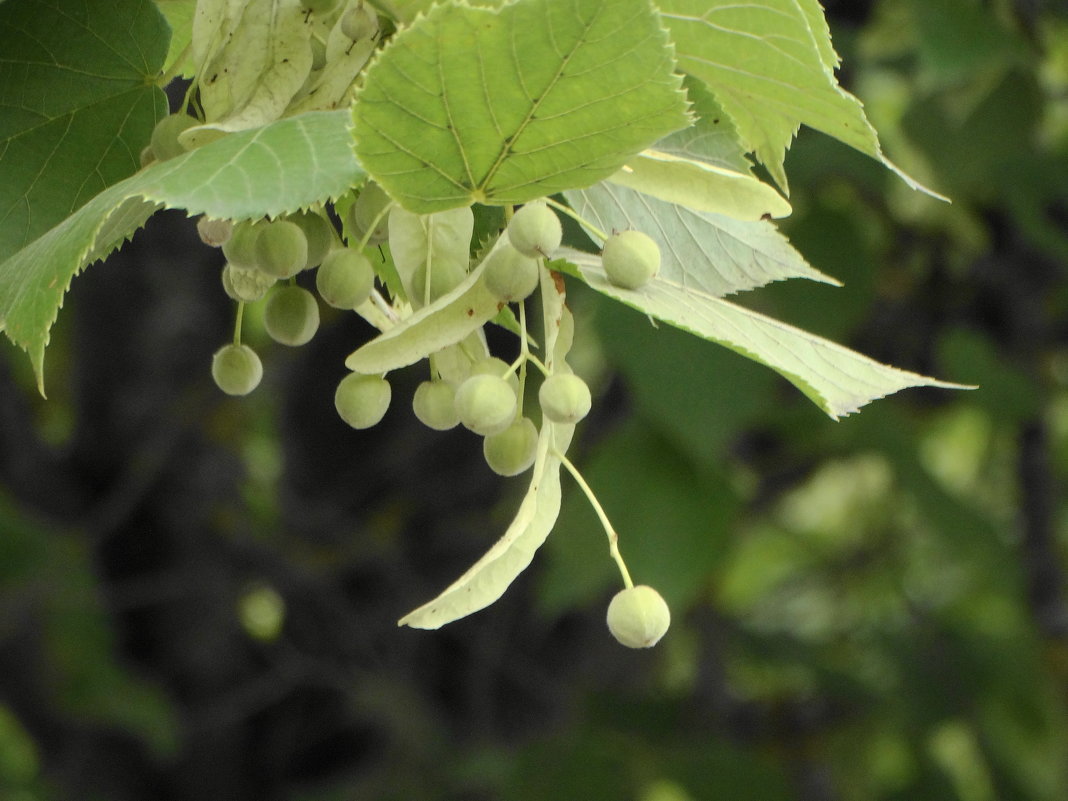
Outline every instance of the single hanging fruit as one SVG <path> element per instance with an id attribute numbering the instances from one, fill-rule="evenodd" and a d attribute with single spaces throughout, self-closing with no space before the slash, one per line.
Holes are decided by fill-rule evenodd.
<path id="1" fill-rule="evenodd" d="M 347 424 L 356 429 L 366 429 L 374 426 L 384 417 L 391 400 L 391 386 L 387 380 L 380 376 L 353 373 L 345 377 L 339 384 L 335 393 L 335 406 L 339 415 Z"/>
<path id="2" fill-rule="evenodd" d="M 508 427 L 514 418 L 517 404 L 516 394 L 506 379 L 493 375 L 480 374 L 471 376 L 460 385 L 456 392 L 455 403 L 460 422 L 468 429 L 483 436 L 487 436 L 498 433 Z"/>
<path id="3" fill-rule="evenodd" d="M 267 299 L 264 311 L 264 324 L 268 333 L 275 341 L 285 345 L 298 346 L 307 343 L 317 331 L 320 319 L 318 305 L 313 295 L 307 290 L 298 286 L 284 286 L 274 290 Z"/>
<path id="4" fill-rule="evenodd" d="M 616 286 L 627 289 L 637 289 L 649 281 L 659 270 L 661 259 L 659 246 L 652 238 L 642 232 L 634 230 L 627 230 L 615 234 L 606 240 L 602 254 L 602 263 L 609 281 Z"/>
<path id="5" fill-rule="evenodd" d="M 246 395 L 258 386 L 263 376 L 262 364 L 256 353 L 246 345 L 228 344 L 219 349 L 213 356 L 211 372 L 217 386 L 228 395 L 237 396 Z"/>
<path id="6" fill-rule="evenodd" d="M 460 423 L 455 404 L 455 388 L 444 380 L 428 380 L 423 382 L 416 388 L 412 402 L 413 411 L 418 420 L 431 429 L 441 431 L 452 429 Z"/>
<path id="7" fill-rule="evenodd" d="M 539 390 L 539 403 L 544 414 L 551 422 L 562 423 L 576 423 L 588 414 L 592 405 L 591 393 L 585 381 L 576 375 L 568 373 L 557 373 L 546 377 Z"/>
<path id="8" fill-rule="evenodd" d="M 645 648 L 652 647 L 664 636 L 670 625 L 670 611 L 665 601 L 656 590 L 646 585 L 639 585 L 623 590 L 616 594 L 610 603 L 607 613 L 607 625 L 614 638 L 625 646 L 632 648 Z"/>
<path id="9" fill-rule="evenodd" d="M 343 248 L 331 252 L 319 267 L 316 274 L 316 289 L 325 302 L 336 308 L 350 310 L 355 308 L 368 299 L 374 285 L 374 271 L 370 261 L 362 253 L 350 248 Z"/>
<path id="10" fill-rule="evenodd" d="M 483 442 L 484 457 L 491 470 L 501 476 L 508 477 L 516 476 L 530 468 L 535 461 L 539 432 L 531 419 L 525 417 L 516 420 L 501 432 L 486 437 Z"/>
<path id="11" fill-rule="evenodd" d="M 486 286 L 495 297 L 507 303 L 521 301 L 528 297 L 537 286 L 539 278 L 538 262 L 532 258 L 525 256 L 508 243 L 496 249 L 487 256 L 483 276 Z"/>
<path id="12" fill-rule="evenodd" d="M 291 278 L 304 269 L 308 258 L 308 241 L 300 225 L 283 219 L 263 224 L 255 242 L 256 264 L 261 271 L 280 279 Z"/>
<path id="13" fill-rule="evenodd" d="M 562 238 L 562 226 L 554 211 L 541 201 L 534 201 L 527 204 L 517 211 L 507 226 L 507 234 L 510 242 L 519 252 L 530 258 L 549 257 L 560 245 Z"/>

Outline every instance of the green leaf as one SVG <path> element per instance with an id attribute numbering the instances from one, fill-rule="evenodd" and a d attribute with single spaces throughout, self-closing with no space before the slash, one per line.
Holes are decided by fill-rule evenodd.
<path id="1" fill-rule="evenodd" d="M 686 125 L 685 103 L 667 39 L 647 0 L 518 0 L 497 10 L 450 4 L 436 6 L 395 36 L 368 68 L 353 107 L 354 134 L 359 161 L 393 198 L 413 212 L 431 212 L 478 202 L 490 204 L 519 203 L 570 188 L 588 186 L 618 170 L 625 160 L 670 132 Z"/>
<path id="2" fill-rule="evenodd" d="M 192 29 L 196 6 L 196 0 L 154 0 L 171 28 L 170 46 L 162 70 L 165 74 L 173 70 L 177 74 L 191 78 L 196 66 L 192 63 L 190 46 L 192 37 Z"/>
<path id="3" fill-rule="evenodd" d="M 151 0 L 94 0 L 73 4 L 52 0 L 22 0 L 0 4 L 0 254 L 8 254 L 24 247 L 102 190 L 136 171 L 155 122 L 167 112 L 166 97 L 152 82 L 160 70 L 167 52 L 169 32 L 165 21 Z"/>
<path id="4" fill-rule="evenodd" d="M 401 618 L 398 624 L 424 629 L 434 629 L 484 608 L 497 600 L 524 569 L 530 564 L 537 549 L 544 543 L 556 522 L 561 507 L 560 460 L 556 454 L 565 453 L 574 431 L 574 426 L 543 421 L 529 487 L 513 520 L 503 535 L 472 567 L 434 599 Z M 564 304 L 563 283 L 547 270 L 542 270 L 541 289 L 545 327 L 546 353 L 551 354 L 549 365 L 563 361 L 571 344 L 571 317 Z"/>
<path id="5" fill-rule="evenodd" d="M 737 220 L 723 215 L 697 211 L 653 198 L 613 183 L 603 182 L 588 189 L 568 191 L 564 196 L 577 212 L 604 231 L 635 229 L 650 235 L 660 246 L 662 260 L 659 279 L 717 297 L 759 287 L 773 281 L 798 277 L 835 284 L 835 280 L 812 268 L 805 260 L 770 223 Z"/>
<path id="6" fill-rule="evenodd" d="M 158 207 L 181 208 L 192 214 L 204 213 L 219 218 L 249 219 L 289 213 L 338 196 L 365 177 L 351 151 L 346 133 L 347 111 L 312 113 L 282 120 L 256 130 L 233 134 L 182 156 L 152 166 L 102 192 L 60 224 L 0 264 L 0 325 L 10 339 L 28 352 L 43 392 L 43 360 L 49 334 L 72 278 L 87 265 L 103 257 L 129 237 Z"/>
<path id="7" fill-rule="evenodd" d="M 875 130 L 868 121 L 859 100 L 839 87 L 833 71 L 839 62 L 818 0 L 758 0 L 742 4 L 728 0 L 663 0 L 658 4 L 675 42 L 679 67 L 705 82 L 736 125 L 741 138 L 767 168 L 780 187 L 787 185 L 783 164 L 785 153 L 801 123 L 823 132 L 884 163 L 915 189 L 924 189 L 883 156 Z"/>
<path id="8" fill-rule="evenodd" d="M 752 167 L 737 131 L 731 119 L 705 84 L 688 75 L 683 82 L 691 105 L 691 110 L 696 118 L 693 125 L 673 133 L 657 142 L 654 146 L 656 150 L 682 157 L 705 162 L 734 172 L 749 172 Z"/>
<path id="9" fill-rule="evenodd" d="M 834 419 L 850 414 L 871 401 L 909 387 L 926 386 L 959 389 L 973 388 L 942 381 L 882 364 L 847 348 L 692 288 L 658 277 L 637 290 L 620 289 L 609 282 L 597 256 L 564 249 L 562 255 L 576 265 L 582 279 L 596 290 L 658 319 L 725 346 L 780 373 Z"/>

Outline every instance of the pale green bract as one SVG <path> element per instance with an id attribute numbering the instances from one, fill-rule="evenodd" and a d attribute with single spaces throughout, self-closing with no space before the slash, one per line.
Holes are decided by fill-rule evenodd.
<path id="1" fill-rule="evenodd" d="M 478 266 L 452 291 L 400 321 L 350 355 L 345 362 L 347 369 L 362 373 L 382 373 L 415 363 L 448 346 L 462 341 L 495 316 L 502 304 L 486 287 L 481 278 L 483 265 Z"/>
<path id="2" fill-rule="evenodd" d="M 781 322 L 694 289 L 682 286 L 659 275 L 635 291 L 617 288 L 609 282 L 597 256 L 565 249 L 559 255 L 577 266 L 583 280 L 596 290 L 656 318 L 701 337 L 721 344 L 780 373 L 834 419 L 851 414 L 869 402 L 906 388 L 923 386 L 962 389 L 971 387 L 938 380 L 880 363 L 852 350 Z"/>
<path id="3" fill-rule="evenodd" d="M 537 549 L 545 542 L 559 515 L 561 498 L 559 454 L 565 453 L 574 431 L 574 426 L 543 422 L 529 486 L 515 517 L 501 538 L 468 570 L 437 597 L 400 619 L 397 624 L 424 629 L 435 629 L 480 610 L 496 601 L 532 560 Z M 541 286 L 548 367 L 565 358 L 571 343 L 572 319 L 564 303 L 563 284 L 546 270 L 542 270 Z"/>
<path id="4" fill-rule="evenodd" d="M 161 164 L 154 165 L 103 191 L 56 227 L 0 263 L 0 325 L 10 340 L 28 352 L 42 392 L 44 351 L 62 299 L 74 276 L 87 265 L 107 255 L 133 234 L 157 208 L 183 208 L 192 215 L 204 213 L 217 218 L 248 219 L 286 214 L 339 196 L 364 177 L 346 138 L 346 111 L 312 113 L 285 119 L 259 129 L 237 133 Z"/>
<path id="5" fill-rule="evenodd" d="M 665 135 L 689 123 L 666 34 L 648 0 L 522 0 L 494 10 L 454 4 L 436 6 L 395 35 L 367 69 L 353 108 L 353 132 L 358 160 L 395 200 L 413 212 L 426 213 L 479 202 L 493 204 L 519 203 L 595 182 L 617 171 L 624 161 Z"/>
<path id="6" fill-rule="evenodd" d="M 628 161 L 623 169 L 609 177 L 608 181 L 693 210 L 722 214 L 736 219 L 750 221 L 788 216 L 792 210 L 790 204 L 771 187 L 747 173 L 738 172 L 707 163 L 653 150 L 646 150 Z"/>
<path id="7" fill-rule="evenodd" d="M 429 270 L 434 274 L 444 272 L 443 277 L 453 285 L 459 283 L 467 272 L 474 219 L 473 211 L 467 206 L 426 215 L 418 215 L 395 205 L 389 214 L 389 243 L 393 260 L 405 290 L 414 307 L 423 306 L 422 299 L 414 290 L 414 277 Z"/>

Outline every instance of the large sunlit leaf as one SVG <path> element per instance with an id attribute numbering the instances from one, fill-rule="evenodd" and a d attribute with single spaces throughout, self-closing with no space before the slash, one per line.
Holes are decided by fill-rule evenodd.
<path id="1" fill-rule="evenodd" d="M 756 288 L 773 281 L 799 277 L 829 283 L 837 282 L 813 268 L 770 223 L 759 221 L 742 221 L 718 214 L 697 211 L 660 200 L 612 183 L 603 182 L 584 190 L 575 190 L 564 193 L 567 200 L 580 215 L 604 231 L 631 229 L 643 231 L 659 244 L 662 256 L 660 280 L 717 297 Z"/>
<path id="2" fill-rule="evenodd" d="M 637 290 L 620 289 L 609 282 L 597 256 L 569 250 L 561 255 L 577 266 L 582 278 L 595 290 L 658 319 L 729 348 L 780 373 L 834 419 L 853 413 L 869 402 L 906 388 L 923 386 L 962 389 L 967 387 L 902 370 L 879 362 L 835 343 L 692 288 L 685 287 L 663 278 L 656 278 Z"/>
<path id="3" fill-rule="evenodd" d="M 422 213 L 478 203 L 518 203 L 577 186 L 587 186 L 615 172 L 627 159 L 670 132 L 687 125 L 685 102 L 666 35 L 647 0 L 520 0 L 497 9 L 440 4 L 397 34 L 368 68 L 352 110 L 358 159 L 387 192 L 409 210 Z"/>
<path id="4" fill-rule="evenodd" d="M 191 214 L 205 213 L 213 217 L 247 219 L 288 213 L 338 196 L 364 177 L 346 138 L 347 111 L 312 113 L 282 120 L 260 129 L 233 134 L 204 147 L 146 169 L 100 193 L 70 217 L 0 263 L 0 326 L 11 340 L 28 352 L 43 391 L 43 361 L 50 330 L 73 277 L 84 267 L 121 245 L 157 208 L 183 208 Z"/>
<path id="5" fill-rule="evenodd" d="M 787 186 L 783 165 L 785 153 L 801 124 L 817 129 L 886 164 L 915 188 L 922 188 L 883 157 L 876 132 L 866 118 L 860 101 L 839 86 L 833 72 L 838 62 L 819 0 L 759 0 L 743 3 L 726 0 L 661 0 L 658 5 L 675 41 L 679 67 L 705 82 L 734 122 L 743 141 L 767 167 L 780 186 Z"/>
<path id="6" fill-rule="evenodd" d="M 135 172 L 156 120 L 166 114 L 166 97 L 152 82 L 161 69 L 167 53 L 169 34 L 166 22 L 151 0 L 86 0 L 74 4 L 55 0 L 21 0 L 0 3 L 0 254 L 7 255 L 25 246 L 107 187 Z"/>

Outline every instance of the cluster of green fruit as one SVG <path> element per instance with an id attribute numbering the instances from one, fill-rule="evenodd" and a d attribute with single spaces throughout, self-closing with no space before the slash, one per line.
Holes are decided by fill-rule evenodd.
<path id="1" fill-rule="evenodd" d="M 345 210 L 345 230 L 351 245 L 344 245 L 328 215 L 310 210 L 273 220 L 233 222 L 200 218 L 197 228 L 204 243 L 222 248 L 227 260 L 222 275 L 223 288 L 239 307 L 234 341 L 220 348 L 213 357 L 212 375 L 219 388 L 230 395 L 245 395 L 259 385 L 264 371 L 258 355 L 240 340 L 242 305 L 263 299 L 265 331 L 278 343 L 295 347 L 311 340 L 319 325 L 319 304 L 312 292 L 296 283 L 301 272 L 316 270 L 314 284 L 320 298 L 334 308 L 367 311 L 367 303 L 399 313 L 433 303 L 457 286 L 470 272 L 470 258 L 455 269 L 439 260 L 435 274 L 428 264 L 401 287 L 378 274 L 364 251 L 368 246 L 389 243 L 395 246 L 406 216 L 376 184 L 368 183 Z M 542 423 L 574 424 L 588 415 L 593 401 L 588 384 L 561 361 L 550 370 L 526 348 L 524 301 L 539 287 L 546 260 L 560 248 L 563 234 L 560 219 L 546 201 L 527 202 L 510 217 L 498 241 L 480 255 L 481 283 L 500 306 L 519 304 L 523 348 L 512 364 L 478 350 L 450 345 L 450 369 L 438 370 L 442 353 L 430 356 L 431 377 L 419 384 L 411 399 L 415 417 L 432 430 L 443 431 L 460 425 L 482 437 L 485 462 L 496 474 L 516 477 L 535 463 L 540 426 L 523 412 L 529 365 L 543 373 L 536 395 Z M 666 632 L 670 617 L 664 600 L 650 587 L 632 585 L 624 569 L 627 587 L 613 600 L 608 612 L 609 629 L 620 642 L 631 647 L 650 647 Z M 602 258 L 606 275 L 616 286 L 638 290 L 659 268 L 659 249 L 652 239 L 634 230 L 606 235 Z M 344 422 L 357 429 L 373 427 L 384 417 L 393 397 L 387 375 L 352 372 L 340 381 L 335 392 L 335 408 Z M 392 305 L 376 290 L 376 276 L 395 296 Z"/>

